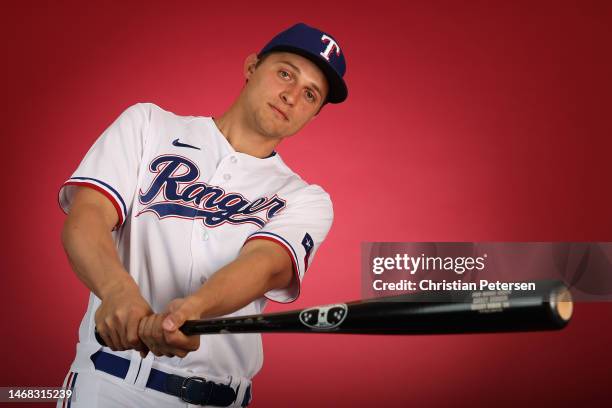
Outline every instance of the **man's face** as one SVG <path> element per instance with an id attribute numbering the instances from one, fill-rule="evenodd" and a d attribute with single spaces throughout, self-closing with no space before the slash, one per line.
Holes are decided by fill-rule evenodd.
<path id="1" fill-rule="evenodd" d="M 247 81 L 244 91 L 247 115 L 253 122 L 259 133 L 272 138 L 282 138 L 293 135 L 308 123 L 317 113 L 325 100 L 328 90 L 327 80 L 321 70 L 309 60 L 296 54 L 285 52 L 274 52 L 269 55 L 256 67 L 257 58 L 254 54 L 248 57 L 245 63 L 245 74 Z"/>

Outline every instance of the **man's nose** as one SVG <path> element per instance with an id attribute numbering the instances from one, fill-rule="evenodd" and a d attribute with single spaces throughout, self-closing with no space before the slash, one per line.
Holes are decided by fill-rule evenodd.
<path id="1" fill-rule="evenodd" d="M 289 87 L 287 88 L 281 92 L 280 96 L 284 103 L 289 104 L 287 105 L 292 105 L 294 104 L 297 97 L 296 92 L 296 87 Z"/>

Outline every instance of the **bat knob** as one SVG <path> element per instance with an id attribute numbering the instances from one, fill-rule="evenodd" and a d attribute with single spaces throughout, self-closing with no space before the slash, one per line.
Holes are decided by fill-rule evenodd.
<path id="1" fill-rule="evenodd" d="M 106 347 L 107 346 L 105 342 L 97 330 L 97 328 L 94 329 L 94 334 L 96 339 L 99 344 Z"/>

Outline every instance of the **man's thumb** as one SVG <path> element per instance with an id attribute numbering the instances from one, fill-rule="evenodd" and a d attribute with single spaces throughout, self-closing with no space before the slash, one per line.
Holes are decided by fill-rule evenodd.
<path id="1" fill-rule="evenodd" d="M 169 313 L 167 317 L 163 320 L 162 326 L 165 330 L 170 331 L 174 331 L 178 329 L 182 325 L 186 319 L 180 311 L 174 311 L 176 312 Z"/>

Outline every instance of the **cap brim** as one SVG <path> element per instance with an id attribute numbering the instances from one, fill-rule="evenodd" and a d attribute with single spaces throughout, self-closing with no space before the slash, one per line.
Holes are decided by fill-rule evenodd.
<path id="1" fill-rule="evenodd" d="M 267 49 L 265 47 L 260 53 L 260 55 L 271 52 L 289 52 L 297 54 L 312 61 L 324 74 L 328 82 L 329 89 L 326 101 L 334 104 L 343 102 L 348 97 L 348 90 L 346 84 L 343 79 L 329 64 L 322 56 L 313 54 L 300 48 L 289 46 L 282 46 L 278 45 Z"/>

